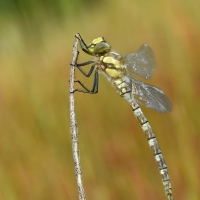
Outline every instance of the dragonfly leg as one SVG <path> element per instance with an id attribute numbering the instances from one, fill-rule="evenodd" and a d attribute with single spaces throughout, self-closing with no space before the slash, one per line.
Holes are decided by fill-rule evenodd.
<path id="1" fill-rule="evenodd" d="M 93 85 L 91 90 L 89 89 L 80 81 L 78 80 L 73 82 L 76 82 L 80 84 L 84 90 L 75 89 L 73 92 L 73 93 L 77 91 L 80 92 L 92 94 L 94 94 L 98 92 L 98 70 L 96 70 L 94 76 L 94 80 Z M 82 66 L 86 66 L 90 64 L 94 63 L 94 61 L 86 61 L 88 62 L 78 63 L 80 64 L 76 63 L 75 66 L 76 67 L 77 67 L 84 76 L 89 77 L 90 77 L 95 68 L 95 65 L 92 65 L 88 73 L 84 72 L 81 68 Z M 92 55 L 88 50 L 88 48 L 84 41 L 79 33 L 74 36 L 78 39 L 78 40 L 80 44 L 81 50 L 90 55 Z"/>
<path id="2" fill-rule="evenodd" d="M 78 32 L 78 37 L 76 34 L 75 37 L 79 40 L 80 46 L 82 50 L 83 51 L 87 54 L 92 55 L 88 50 L 88 48 L 84 41 L 79 33 Z"/>
<path id="3" fill-rule="evenodd" d="M 84 76 L 89 77 L 90 77 L 90 76 L 92 73 L 95 67 L 95 65 L 92 65 L 88 73 L 85 73 L 81 68 L 82 66 L 86 66 L 92 63 L 94 63 L 94 61 L 87 61 L 87 62 L 76 64 L 76 66 Z"/>
<path id="4" fill-rule="evenodd" d="M 90 90 L 85 86 L 84 85 L 81 81 L 77 80 L 75 82 L 79 83 L 82 87 L 84 90 L 75 89 L 73 92 L 73 93 L 77 91 L 78 92 L 86 93 L 90 94 L 94 94 L 98 93 L 98 79 L 99 81 L 98 76 L 98 71 L 96 70 L 95 72 L 93 85 L 91 90 Z"/>

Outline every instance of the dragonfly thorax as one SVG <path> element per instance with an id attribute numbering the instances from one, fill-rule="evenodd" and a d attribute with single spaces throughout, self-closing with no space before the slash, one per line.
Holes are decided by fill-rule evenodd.
<path id="1" fill-rule="evenodd" d="M 110 52 L 100 57 L 98 69 L 104 72 L 107 76 L 111 82 L 112 84 L 116 89 L 119 95 L 121 95 L 127 92 L 128 85 L 127 84 L 125 80 L 125 77 L 127 73 L 126 67 L 123 63 L 123 56 L 115 52 Z"/>
<path id="2" fill-rule="evenodd" d="M 127 66 L 123 65 L 123 57 L 119 54 L 115 52 L 110 52 L 102 56 L 100 56 L 100 65 L 99 70 L 103 71 L 112 79 L 118 79 L 124 76 L 125 76 L 126 72 L 126 67 Z"/>

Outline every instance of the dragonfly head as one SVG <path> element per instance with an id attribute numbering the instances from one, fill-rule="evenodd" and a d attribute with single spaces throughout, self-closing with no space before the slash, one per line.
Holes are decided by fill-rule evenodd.
<path id="1" fill-rule="evenodd" d="M 95 39 L 91 42 L 91 43 L 87 45 L 87 48 L 90 54 L 93 55 L 101 55 L 106 53 L 110 51 L 111 50 L 111 46 L 105 41 L 103 37 L 99 37 Z"/>

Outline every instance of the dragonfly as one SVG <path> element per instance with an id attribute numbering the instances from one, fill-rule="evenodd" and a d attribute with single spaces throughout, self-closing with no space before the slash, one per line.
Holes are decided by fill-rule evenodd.
<path id="1" fill-rule="evenodd" d="M 102 36 L 95 39 L 90 43 L 87 46 L 79 33 L 75 36 L 78 40 L 82 51 L 94 58 L 93 60 L 81 63 L 76 62 L 75 66 L 85 77 L 90 77 L 94 70 L 94 79 L 92 89 L 88 89 L 80 80 L 75 80 L 83 89 L 76 89 L 72 92 L 81 92 L 90 94 L 94 94 L 98 93 L 99 72 L 102 72 L 114 87 L 117 93 L 129 103 L 132 109 L 133 113 L 137 119 L 143 131 L 158 166 L 158 169 L 162 179 L 164 190 L 168 200 L 173 200 L 172 189 L 168 169 L 159 146 L 155 135 L 147 119 L 140 108 L 139 104 L 152 109 L 160 113 L 170 112 L 172 109 L 172 104 L 164 92 L 160 89 L 152 85 L 145 83 L 135 76 L 139 76 L 144 79 L 150 79 L 153 75 L 155 70 L 156 64 L 154 53 L 148 44 L 144 44 L 135 52 L 124 56 L 112 50 L 110 45 L 105 40 Z M 83 66 L 87 66 L 91 65 L 89 72 L 86 73 L 82 68 Z"/>

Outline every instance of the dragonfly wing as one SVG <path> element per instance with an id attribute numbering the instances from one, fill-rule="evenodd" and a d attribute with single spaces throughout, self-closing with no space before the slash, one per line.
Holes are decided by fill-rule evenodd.
<path id="1" fill-rule="evenodd" d="M 129 74 L 136 74 L 146 79 L 150 79 L 154 73 L 156 65 L 155 57 L 153 52 L 151 48 L 150 48 L 148 44 L 143 44 L 137 51 L 137 52 L 124 56 L 124 65 L 126 65 L 127 69 Z"/>
<path id="2" fill-rule="evenodd" d="M 156 111 L 162 113 L 168 112 L 172 110 L 172 106 L 171 103 L 168 98 L 162 90 L 152 85 L 144 83 L 140 81 L 136 78 L 132 76 L 128 75 L 128 77 L 132 82 L 132 93 L 134 97 L 134 98 L 138 103 L 143 105 Z"/>

